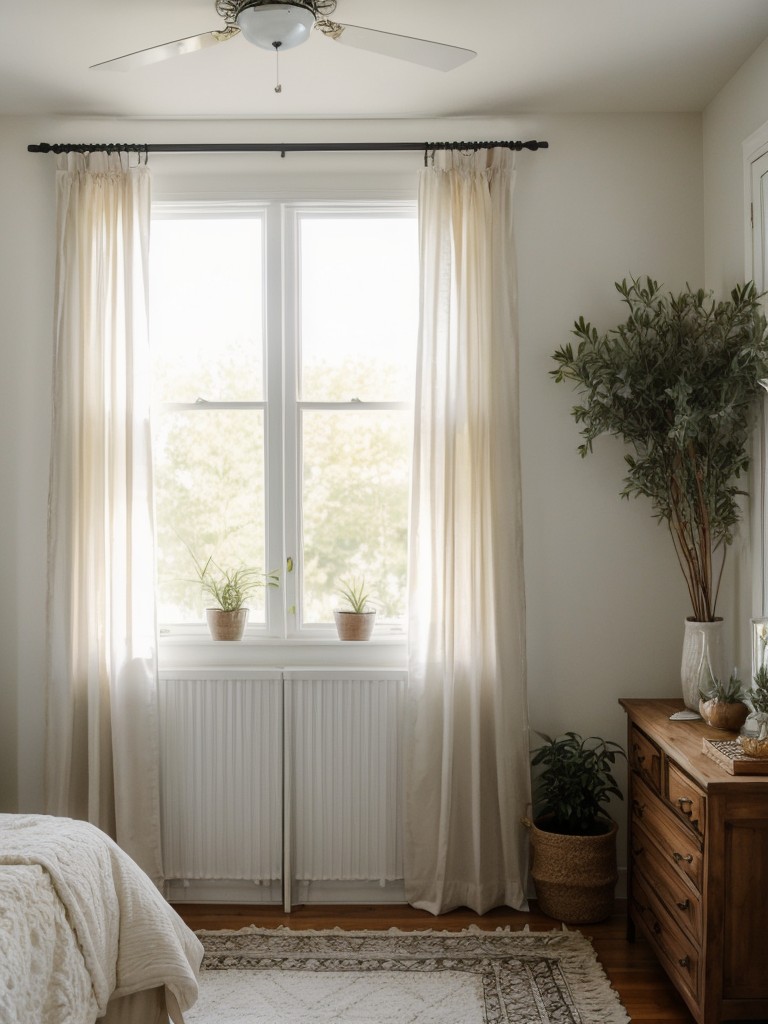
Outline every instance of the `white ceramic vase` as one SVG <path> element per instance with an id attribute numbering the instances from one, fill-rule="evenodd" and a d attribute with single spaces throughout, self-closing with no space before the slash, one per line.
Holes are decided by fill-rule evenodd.
<path id="1" fill-rule="evenodd" d="M 723 619 L 710 622 L 702 622 L 686 619 L 681 668 L 682 695 L 686 707 L 698 713 L 701 690 L 707 691 L 711 685 L 712 677 L 723 680 Z"/>

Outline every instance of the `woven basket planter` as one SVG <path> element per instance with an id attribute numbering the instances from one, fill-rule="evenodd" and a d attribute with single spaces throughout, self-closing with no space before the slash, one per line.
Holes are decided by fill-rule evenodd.
<path id="1" fill-rule="evenodd" d="M 340 640 L 347 641 L 364 641 L 369 639 L 372 633 L 376 616 L 376 611 L 364 612 L 357 612 L 335 609 L 334 616 L 338 635 Z"/>
<path id="2" fill-rule="evenodd" d="M 212 639 L 218 641 L 238 641 L 242 639 L 249 613 L 249 609 L 243 608 L 233 611 L 225 611 L 219 608 L 207 608 L 206 613 L 207 622 Z"/>
<path id="3" fill-rule="evenodd" d="M 566 923 L 583 924 L 600 921 L 610 916 L 613 909 L 615 888 L 618 876 L 616 847 L 617 823 L 611 820 L 609 832 L 596 836 L 575 836 L 549 832 L 533 823 L 529 826 L 532 858 L 531 874 L 534 881 L 539 908 L 547 915 Z"/>

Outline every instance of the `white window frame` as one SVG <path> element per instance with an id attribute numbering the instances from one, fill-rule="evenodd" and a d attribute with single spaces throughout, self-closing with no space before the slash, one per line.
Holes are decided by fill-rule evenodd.
<path id="1" fill-rule="evenodd" d="M 200 196 L 193 200 L 166 198 L 153 202 L 152 218 L 244 216 L 251 214 L 264 217 L 264 399 L 247 403 L 247 407 L 264 409 L 266 507 L 265 512 L 266 567 L 280 569 L 280 587 L 265 590 L 265 624 L 248 625 L 244 639 L 234 644 L 210 641 L 205 623 L 160 624 L 161 646 L 174 650 L 174 664 L 187 662 L 184 652 L 194 660 L 199 645 L 213 645 L 225 663 L 241 663 L 246 650 L 252 661 L 254 645 L 265 647 L 271 662 L 291 663 L 290 651 L 312 646 L 317 649 L 319 663 L 327 662 L 329 644 L 337 651 L 332 660 L 338 661 L 338 650 L 354 648 L 360 662 L 359 644 L 338 641 L 334 625 L 301 626 L 300 503 L 301 485 L 300 418 L 303 408 L 404 409 L 407 404 L 383 402 L 348 403 L 300 401 L 288 382 L 297 379 L 298 341 L 298 228 L 300 217 L 334 214 L 416 217 L 416 199 L 381 195 L 357 199 L 287 199 L 283 196 L 225 200 Z M 407 636 L 405 624 L 377 626 L 372 641 L 366 642 L 364 660 L 375 665 L 382 663 L 377 646 L 401 648 L 401 663 Z M 209 408 L 243 407 L 244 403 L 213 403 Z M 285 647 L 284 657 L 274 658 L 278 647 Z M 287 571 L 290 559 L 294 570 Z"/>
<path id="2" fill-rule="evenodd" d="M 744 199 L 745 281 L 753 280 L 760 293 L 768 290 L 768 192 L 763 190 L 762 178 L 768 173 L 768 121 L 743 142 Z M 750 503 L 750 532 L 755 541 L 752 552 L 752 605 L 755 616 L 765 616 L 768 605 L 768 532 L 766 522 L 768 511 L 768 402 L 764 396 L 761 405 L 761 420 L 759 428 L 755 431 L 751 461 L 751 478 L 750 493 L 756 497 Z"/>

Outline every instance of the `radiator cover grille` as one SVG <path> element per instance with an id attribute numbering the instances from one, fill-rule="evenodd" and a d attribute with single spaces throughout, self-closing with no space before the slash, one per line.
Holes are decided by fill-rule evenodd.
<path id="1" fill-rule="evenodd" d="M 177 880 L 227 880 L 270 884 L 280 879 L 289 895 L 293 883 L 374 881 L 382 884 L 402 879 L 402 777 L 400 748 L 405 672 L 400 670 L 266 670 L 194 671 L 163 670 L 159 690 L 163 847 L 166 878 Z"/>

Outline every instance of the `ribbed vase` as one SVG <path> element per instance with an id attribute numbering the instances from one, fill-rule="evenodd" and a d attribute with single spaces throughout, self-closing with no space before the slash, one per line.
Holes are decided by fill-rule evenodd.
<path id="1" fill-rule="evenodd" d="M 723 619 L 718 619 L 711 622 L 699 622 L 686 618 L 681 668 L 682 695 L 686 707 L 698 713 L 702 690 L 707 691 L 711 688 L 712 677 L 723 680 Z"/>

